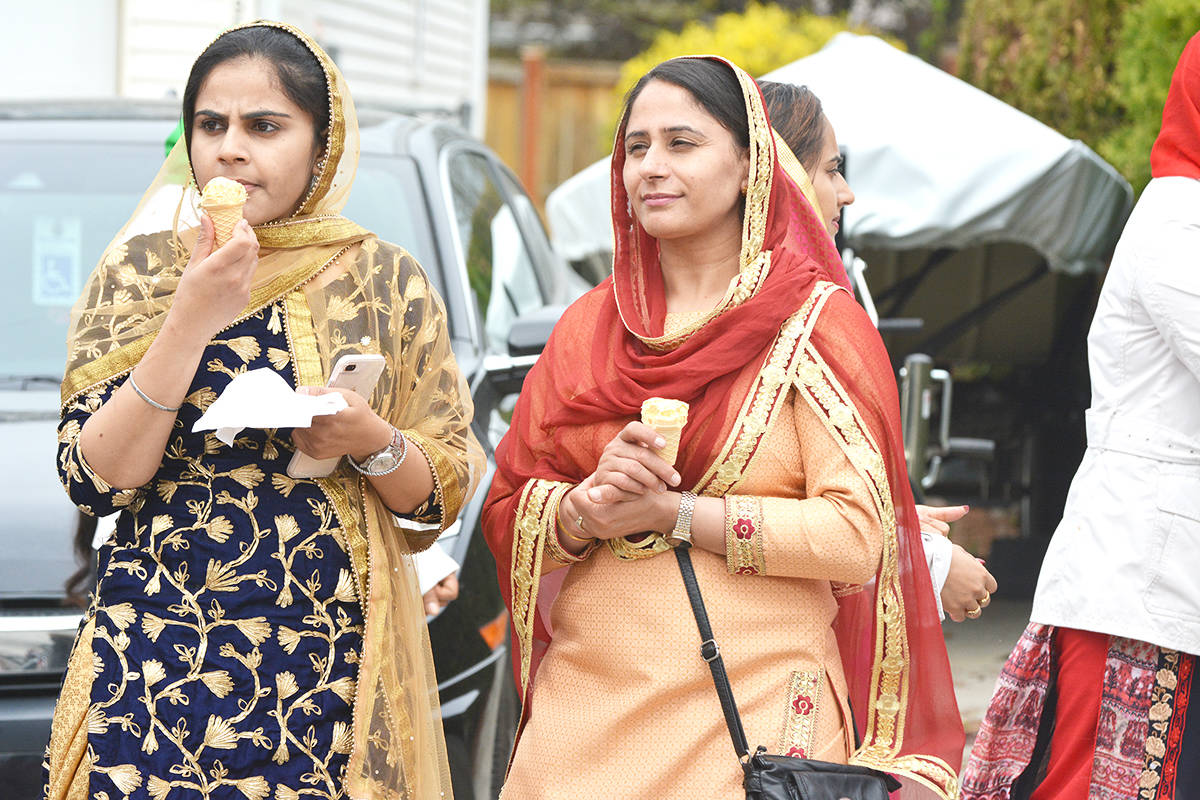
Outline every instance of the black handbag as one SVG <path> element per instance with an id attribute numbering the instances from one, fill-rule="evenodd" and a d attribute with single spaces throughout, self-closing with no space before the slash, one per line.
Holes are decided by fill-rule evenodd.
<path id="1" fill-rule="evenodd" d="M 744 771 L 744 786 L 748 800 L 887 800 L 890 792 L 900 788 L 899 782 L 887 773 L 869 768 L 794 757 L 768 754 L 762 745 L 751 756 L 740 716 L 736 706 L 720 652 L 715 642 L 688 550 L 690 545 L 685 542 L 674 549 L 682 577 L 701 637 L 701 656 L 708 663 L 734 747 Z"/>

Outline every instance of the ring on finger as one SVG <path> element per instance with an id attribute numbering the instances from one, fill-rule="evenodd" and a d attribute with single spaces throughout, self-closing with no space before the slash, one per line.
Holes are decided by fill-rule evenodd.
<path id="1" fill-rule="evenodd" d="M 973 619 L 976 619 L 980 617 L 982 613 L 982 607 L 977 607 L 976 609 L 970 610 L 965 612 L 966 616 Z"/>
<path id="2" fill-rule="evenodd" d="M 990 603 L 991 597 L 990 592 L 985 592 L 985 595 L 980 599 L 978 601 L 980 608 L 986 608 Z"/>
<path id="3" fill-rule="evenodd" d="M 576 522 L 577 526 L 581 531 L 585 531 L 584 521 L 584 517 L 582 515 L 578 515 Z"/>

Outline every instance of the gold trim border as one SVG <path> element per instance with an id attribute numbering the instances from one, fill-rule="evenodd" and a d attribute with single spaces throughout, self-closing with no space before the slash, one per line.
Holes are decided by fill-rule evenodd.
<path id="1" fill-rule="evenodd" d="M 537 603 L 546 537 L 553 532 L 561 499 L 573 486 L 568 483 L 533 478 L 524 485 L 514 519 L 511 567 L 510 571 L 512 622 L 520 650 L 520 683 L 522 702 L 527 696 L 532 660 L 532 648 L 537 610 Z"/>
<path id="2" fill-rule="evenodd" d="M 459 515 L 464 501 L 461 481 L 455 468 L 455 462 L 436 446 L 433 440 L 412 430 L 405 430 L 401 433 L 422 452 L 430 466 L 434 480 L 436 497 L 441 509 L 441 517 L 439 521 L 439 533 L 444 531 Z M 426 547 L 432 545 L 432 538 Z"/>
<path id="3" fill-rule="evenodd" d="M 875 646 L 866 724 L 865 744 L 850 758 L 852 763 L 901 774 L 927 786 L 948 800 L 957 797 L 958 783 L 956 772 L 940 758 L 922 755 L 899 756 L 908 709 L 907 697 L 911 679 L 904 603 L 899 580 L 898 547 L 895 510 L 884 460 L 861 415 L 816 348 L 807 342 L 797 371 L 796 387 L 870 489 L 884 532 L 882 562 L 877 584 Z"/>

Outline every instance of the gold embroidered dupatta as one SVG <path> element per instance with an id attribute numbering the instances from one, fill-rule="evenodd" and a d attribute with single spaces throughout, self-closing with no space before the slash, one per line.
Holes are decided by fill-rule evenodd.
<path id="1" fill-rule="evenodd" d="M 898 774 L 912 796 L 955 797 L 963 738 L 945 648 L 904 465 L 895 377 L 878 333 L 845 288 L 845 271 L 804 187 L 809 182 L 797 162 L 776 145 L 757 86 L 741 69 L 716 58 L 734 71 L 742 87 L 748 114 L 750 171 L 739 270 L 718 307 L 683 329 L 665 332 L 665 297 L 656 244 L 632 215 L 623 189 L 623 125 L 614 148 L 612 185 L 615 244 L 613 277 L 579 300 L 563 316 L 537 365 L 527 378 L 508 434 L 497 451 L 498 473 L 485 507 L 485 529 L 512 612 L 517 675 L 525 695 L 552 635 L 538 607 L 544 554 L 554 552 L 558 506 L 564 494 L 593 471 L 605 444 L 637 413 L 643 399 L 652 396 L 678 398 L 691 405 L 677 464 L 685 485 L 714 498 L 735 493 L 784 397 L 793 388 L 813 410 L 871 490 L 886 540 L 880 570 L 866 586 L 834 586 L 840 607 L 835 627 L 863 745 L 850 760 Z M 667 549 L 658 533 L 608 544 L 620 558 L 654 557 Z"/>
<path id="2" fill-rule="evenodd" d="M 426 548 L 457 517 L 485 469 L 483 452 L 468 428 L 472 415 L 471 397 L 451 351 L 444 306 L 420 266 L 402 248 L 380 240 L 339 213 L 347 199 L 357 165 L 359 147 L 357 117 L 344 78 L 321 48 L 300 30 L 277 22 L 252 22 L 281 29 L 298 38 L 312 52 L 327 75 L 330 118 L 323 169 L 293 216 L 254 228 L 262 249 L 248 304 L 236 321 L 282 301 L 285 319 L 274 308 L 268 326 L 288 333 L 290 352 L 278 356 L 292 361 L 298 385 L 323 385 L 335 360 L 346 352 L 382 353 L 387 363 L 372 402 L 378 413 L 402 431 L 430 462 L 443 515 L 437 530 L 404 529 L 360 475 L 345 464 L 318 484 L 337 512 L 343 545 L 349 554 L 365 622 L 346 788 L 351 798 L 439 798 L 452 796 L 435 677 L 417 580 L 410 553 Z M 96 387 L 123 379 L 139 362 L 163 323 L 198 231 L 198 197 L 183 139 L 174 147 L 134 213 L 106 250 L 71 313 L 66 372 L 62 389 L 63 405 Z M 215 397 L 189 396 L 185 401 L 206 409 Z"/>

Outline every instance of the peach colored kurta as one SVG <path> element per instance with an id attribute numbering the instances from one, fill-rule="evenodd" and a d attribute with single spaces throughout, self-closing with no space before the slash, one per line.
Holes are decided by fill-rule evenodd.
<path id="1" fill-rule="evenodd" d="M 505 800 L 613 798 L 744 798 L 740 770 L 706 663 L 699 656 L 699 637 L 675 559 L 668 553 L 641 560 L 621 560 L 605 546 L 569 568 L 551 614 L 553 637 L 533 684 L 530 713 L 501 796 Z M 868 488 L 814 412 L 791 390 L 741 481 L 726 498 L 727 538 L 738 545 L 728 557 L 693 548 L 692 557 L 716 638 L 723 655 L 751 747 L 845 763 L 852 748 L 846 683 L 831 623 L 837 611 L 833 583 L 859 584 L 873 578 L 882 554 L 882 529 Z"/>

